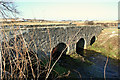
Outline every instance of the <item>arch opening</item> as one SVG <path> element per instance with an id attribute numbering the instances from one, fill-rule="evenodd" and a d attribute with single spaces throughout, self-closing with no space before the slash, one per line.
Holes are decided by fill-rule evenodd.
<path id="1" fill-rule="evenodd" d="M 60 55 L 62 52 L 62 55 L 66 55 L 66 53 L 68 49 L 67 45 L 64 43 L 60 43 L 55 47 L 53 48 L 51 54 L 53 59 L 56 60 Z M 67 47 L 67 48 L 66 49 L 66 47 Z"/>
<path id="2" fill-rule="evenodd" d="M 83 56 L 83 53 L 85 45 L 85 40 L 82 38 L 77 42 L 76 47 L 76 53 L 79 54 Z"/>
<path id="3" fill-rule="evenodd" d="M 93 36 L 90 42 L 90 45 L 92 45 L 95 41 L 96 40 L 95 36 Z"/>

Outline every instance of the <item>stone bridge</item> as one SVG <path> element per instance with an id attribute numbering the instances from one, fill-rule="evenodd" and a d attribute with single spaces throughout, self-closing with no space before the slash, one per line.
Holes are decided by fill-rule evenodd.
<path id="1" fill-rule="evenodd" d="M 42 54 L 47 53 L 49 54 L 49 52 L 55 52 L 53 51 L 57 48 L 60 48 L 57 50 L 62 51 L 64 48 L 67 54 L 72 52 L 75 51 L 78 53 L 84 49 L 88 48 L 86 47 L 93 44 L 97 38 L 100 33 L 101 33 L 102 29 L 100 26 L 73 26 L 75 25 L 71 26 L 31 26 L 33 25 L 29 26 L 27 24 L 27 26 L 18 30 L 17 30 L 16 34 L 20 32 L 21 30 L 22 36 L 24 39 L 23 43 L 24 41 L 26 45 L 26 47 L 27 47 L 32 50 L 36 52 L 39 56 L 40 57 L 42 56 L 38 54 Z M 10 46 L 13 46 L 14 42 L 14 37 L 10 39 Z M 13 34 L 10 32 L 11 35 L 14 35 L 14 32 Z"/>

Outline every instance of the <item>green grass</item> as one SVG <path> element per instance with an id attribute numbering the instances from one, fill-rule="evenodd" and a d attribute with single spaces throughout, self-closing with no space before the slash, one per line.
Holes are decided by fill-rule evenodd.
<path id="1" fill-rule="evenodd" d="M 60 74 L 58 75 L 62 75 L 63 73 L 67 73 L 69 70 L 66 68 L 57 63 L 53 69 L 57 72 Z"/>
<path id="2" fill-rule="evenodd" d="M 100 45 L 100 43 L 96 41 L 93 45 L 88 47 L 88 50 L 93 50 L 97 52 L 102 53 L 102 55 L 108 56 L 109 57 L 113 59 L 119 59 L 120 61 L 120 55 L 119 55 L 115 53 L 119 53 L 118 52 L 117 48 L 116 50 L 113 50 L 114 46 L 111 44 L 107 43 L 107 48 L 104 47 L 106 46 Z"/>
<path id="3" fill-rule="evenodd" d="M 86 59 L 78 54 L 74 54 L 76 53 L 70 55 L 70 57 L 74 59 L 73 62 L 74 60 L 73 64 L 75 64 L 75 62 L 78 63 L 79 66 L 79 63 L 84 63 L 82 62 L 89 64 L 94 64 L 92 62 Z M 84 60 L 83 61 L 83 59 L 84 59 Z M 71 62 L 72 62 L 72 61 L 71 60 Z"/>
<path id="4" fill-rule="evenodd" d="M 57 63 L 56 62 L 55 68 L 54 66 L 53 73 L 57 75 L 56 72 L 59 74 L 59 75 L 68 74 L 69 70 L 70 71 L 70 75 L 66 78 L 75 78 L 79 76 L 78 73 L 75 72 L 74 69 L 78 69 L 80 66 L 84 66 L 84 67 L 92 65 L 93 63 L 86 59 L 83 60 L 85 61 L 81 60 L 84 58 L 78 54 L 75 53 L 70 55 L 64 56 L 63 56 L 61 60 L 63 62 Z M 55 73 L 54 70 L 56 71 Z M 62 78 L 64 78 L 63 76 Z"/>

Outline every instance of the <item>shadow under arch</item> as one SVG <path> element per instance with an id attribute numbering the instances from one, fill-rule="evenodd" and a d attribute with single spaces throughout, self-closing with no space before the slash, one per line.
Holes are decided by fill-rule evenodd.
<path id="1" fill-rule="evenodd" d="M 94 35 L 91 39 L 90 44 L 91 45 L 95 42 L 96 38 Z"/>
<path id="2" fill-rule="evenodd" d="M 51 54 L 53 59 L 56 60 L 60 55 L 62 52 L 62 55 L 66 55 L 66 53 L 68 50 L 68 48 L 66 44 L 64 43 L 59 43 L 58 45 L 53 48 Z"/>
<path id="3" fill-rule="evenodd" d="M 84 46 L 85 48 L 85 42 L 84 38 L 81 38 L 76 44 L 76 53 L 82 55 L 83 57 Z"/>

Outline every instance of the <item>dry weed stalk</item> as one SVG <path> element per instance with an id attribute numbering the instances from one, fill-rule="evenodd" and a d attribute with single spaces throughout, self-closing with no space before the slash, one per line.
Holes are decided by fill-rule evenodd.
<path id="1" fill-rule="evenodd" d="M 106 65 L 105 63 L 104 70 L 104 80 L 106 80 L 106 73 L 105 73 L 108 61 L 108 57 L 107 55 Z"/>
<path id="2" fill-rule="evenodd" d="M 29 43 L 25 41 L 25 37 L 24 39 L 22 31 L 20 27 L 21 26 L 17 26 L 17 29 L 16 27 L 15 29 L 13 24 L 11 30 L 6 31 L 6 29 L 2 28 L 2 34 L 3 44 L 1 45 L 2 55 L 1 54 L 2 58 L 1 57 L 2 61 L 1 73 L 1 79 L 8 78 L 8 74 L 9 76 L 10 74 L 9 79 L 13 78 L 17 78 L 17 79 L 21 78 L 30 79 L 28 78 L 41 79 L 42 77 L 42 76 L 47 80 L 53 70 L 55 73 L 55 70 L 53 69 L 56 64 L 61 57 L 64 52 L 68 47 L 70 45 L 75 43 L 76 42 L 72 42 L 72 38 L 73 39 L 77 36 L 80 31 L 79 29 L 78 32 L 69 40 L 68 45 L 61 53 L 58 58 L 53 64 L 52 66 L 51 64 L 52 56 L 50 51 L 50 58 L 48 58 L 44 57 L 46 61 L 49 61 L 46 63 L 44 63 L 44 61 L 38 58 L 38 56 L 34 50 L 32 50 L 32 46 L 34 46 L 35 50 L 37 51 L 38 49 L 36 43 L 34 39 L 34 36 L 35 34 L 30 35 L 31 41 L 30 39 Z M 51 38 L 49 29 L 47 28 L 50 44 L 50 48 L 52 51 L 51 44 Z M 11 39 L 9 35 L 10 32 L 8 31 L 12 31 L 14 34 L 14 38 Z M 67 75 L 64 76 L 68 76 L 70 73 L 69 71 Z M 35 31 L 35 29 L 33 29 L 33 34 Z M 45 54 L 46 55 L 47 55 L 46 51 Z M 57 71 L 56 73 L 58 74 Z M 32 45 L 33 43 L 34 45 Z"/>
<path id="3" fill-rule="evenodd" d="M 69 45 L 73 44 L 75 42 L 72 42 L 72 38 L 73 39 L 77 36 L 80 31 L 79 29 L 78 32 L 69 40 L 68 45 L 68 46 L 67 46 L 66 46 L 57 59 L 52 66 L 47 75 L 45 80 L 47 80 L 51 72 L 58 61 L 61 57 L 62 55 L 68 47 Z"/>
<path id="4" fill-rule="evenodd" d="M 8 35 L 9 31 L 6 32 L 6 29 L 2 28 L 2 35 L 1 33 L 2 38 L 1 41 L 3 38 L 3 44 L 1 44 L 2 56 L 1 54 L 2 58 L 2 64 L 3 66 L 1 68 L 1 79 L 6 78 L 8 79 L 8 77 L 7 77 L 9 73 L 10 77 L 9 75 L 10 78 L 9 79 L 12 78 L 27 78 L 25 79 L 29 78 L 29 70 L 30 69 L 31 69 L 32 75 L 34 79 L 36 78 L 40 78 L 42 74 L 47 72 L 47 69 L 41 69 L 45 67 L 48 68 L 48 63 L 46 66 L 46 63 L 44 67 L 44 65 L 41 65 L 41 63 L 44 64 L 44 62 L 42 60 L 38 59 L 38 58 L 37 54 L 32 54 L 35 52 L 33 50 L 31 54 L 29 50 L 32 50 L 30 45 L 33 43 L 34 43 L 34 46 L 37 51 L 37 48 L 35 42 L 33 38 L 34 35 L 31 35 L 32 40 L 29 43 L 25 42 L 25 39 L 23 37 L 21 30 L 20 30 L 20 34 L 19 35 L 15 35 L 17 34 L 17 30 L 19 30 L 19 29 L 13 29 L 15 28 L 11 29 L 14 31 L 14 35 L 15 34 L 13 39 L 10 39 L 9 34 Z M 37 65 L 37 69 L 36 67 L 37 70 L 34 69 L 36 68 L 32 68 Z M 34 71 L 37 71 L 37 75 L 36 77 L 36 72 Z M 10 68 L 8 67 L 9 65 L 10 67 Z M 36 62 L 33 61 L 35 60 Z M 34 55 L 34 57 L 32 56 Z M 29 69 L 28 68 L 29 67 L 30 67 Z"/>
<path id="5" fill-rule="evenodd" d="M 79 72 L 76 70 L 74 70 L 75 72 L 79 74 L 80 79 L 82 80 L 82 76 L 81 76 L 80 72 Z"/>

